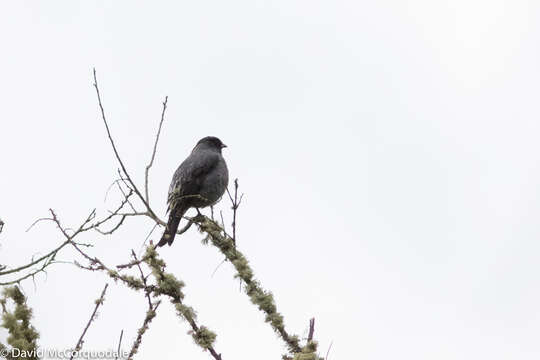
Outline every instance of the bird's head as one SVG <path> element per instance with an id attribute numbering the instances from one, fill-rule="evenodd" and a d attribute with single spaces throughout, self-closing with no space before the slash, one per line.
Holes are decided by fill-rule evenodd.
<path id="1" fill-rule="evenodd" d="M 215 151 L 221 153 L 222 149 L 226 147 L 227 147 L 219 138 L 212 136 L 209 136 L 202 138 L 197 144 L 194 149 L 203 149 Z"/>

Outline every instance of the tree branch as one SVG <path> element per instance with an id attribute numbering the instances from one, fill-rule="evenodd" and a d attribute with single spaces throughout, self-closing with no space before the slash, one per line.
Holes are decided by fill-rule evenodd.
<path id="1" fill-rule="evenodd" d="M 236 246 L 236 224 L 237 210 L 240 204 L 244 194 L 241 195 L 239 200 L 238 197 L 238 179 L 234 179 L 234 199 L 231 195 L 228 189 L 227 188 L 227 193 L 231 202 L 232 206 L 231 208 L 233 211 L 233 220 L 232 224 L 233 234 L 232 238 L 235 246 Z"/>
<path id="2" fill-rule="evenodd" d="M 266 322 L 269 322 L 274 331 L 283 339 L 291 353 L 298 353 L 302 350 L 299 344 L 299 337 L 295 335 L 291 335 L 285 330 L 283 316 L 277 310 L 272 293 L 267 291 L 262 288 L 258 280 L 255 279 L 253 271 L 244 255 L 236 248 L 233 239 L 229 236 L 223 234 L 223 229 L 214 221 L 203 215 L 199 215 L 191 219 L 198 224 L 200 230 L 208 234 L 208 237 L 212 244 L 219 249 L 224 256 L 232 263 L 238 273 L 234 276 L 243 280 L 245 284 L 244 290 L 252 302 L 262 311 L 266 314 Z"/>
<path id="3" fill-rule="evenodd" d="M 310 342 L 313 340 L 314 331 L 315 327 L 315 318 L 311 318 L 313 319 L 310 319 L 309 328 L 309 332 L 307 341 Z"/>
<path id="4" fill-rule="evenodd" d="M 150 162 L 149 163 L 146 167 L 145 172 L 145 194 L 148 205 L 150 204 L 148 188 L 149 180 L 149 171 L 153 164 L 156 153 L 158 143 L 160 135 L 165 113 L 167 106 L 168 96 L 166 96 L 164 101 L 163 104 L 163 108 L 159 125 L 154 145 Z"/>
<path id="5" fill-rule="evenodd" d="M 103 122 L 104 122 L 108 137 L 114 152 L 115 156 L 119 163 L 122 169 L 123 174 L 124 174 L 132 188 L 143 203 L 148 211 L 152 216 L 156 216 L 151 209 L 147 201 L 142 195 L 131 178 L 123 162 L 120 157 L 110 131 L 106 118 L 102 102 L 98 84 L 97 80 L 97 76 L 95 68 L 93 70 L 94 84 L 93 84 L 95 88 L 99 106 Z"/>
<path id="6" fill-rule="evenodd" d="M 187 321 L 192 328 L 191 335 L 196 344 L 202 348 L 209 351 L 215 360 L 222 360 L 221 354 L 218 354 L 213 347 L 213 344 L 217 335 L 204 326 L 198 326 L 196 322 L 196 314 L 193 308 L 184 304 L 183 303 L 184 294 L 181 292 L 184 285 L 182 281 L 177 280 L 172 274 L 164 272 L 165 262 L 157 257 L 157 252 L 153 246 L 149 246 L 146 251 L 147 263 L 152 270 L 152 272 L 157 282 L 157 288 L 154 294 L 160 294 L 169 296 L 171 302 L 175 307 L 178 315 Z"/>
<path id="7" fill-rule="evenodd" d="M 138 351 L 138 349 L 142 341 L 142 338 L 145 332 L 148 330 L 150 322 L 153 320 L 156 315 L 157 309 L 162 301 L 158 301 L 154 306 L 150 305 L 142 325 L 137 332 L 137 336 L 133 344 L 128 356 L 128 360 L 132 360 L 134 356 Z"/>
<path id="8" fill-rule="evenodd" d="M 27 264 L 16 268 L 0 272 L 0 276 L 6 275 L 17 272 L 21 271 L 39 263 L 40 262 L 52 256 L 57 255 L 55 254 L 69 243 L 69 240 L 67 240 L 64 242 L 59 246 L 45 255 L 39 258 L 38 259 Z M 7 285 L 7 283 L 0 283 L 0 285 Z"/>
<path id="9" fill-rule="evenodd" d="M 117 352 L 115 358 L 115 360 L 117 360 L 119 355 L 120 355 L 121 346 L 122 342 L 123 334 L 123 330 L 122 328 L 120 335 L 119 341 L 118 343 Z"/>
<path id="10" fill-rule="evenodd" d="M 92 314 L 81 335 L 74 350 L 71 355 L 70 360 L 72 360 L 77 352 L 81 350 L 83 344 L 83 340 L 86 333 L 91 323 L 95 320 L 97 311 L 99 307 L 103 304 L 104 300 L 104 298 L 108 285 L 109 284 L 106 284 L 101 293 L 101 294 L 100 298 L 95 301 L 95 307 Z"/>

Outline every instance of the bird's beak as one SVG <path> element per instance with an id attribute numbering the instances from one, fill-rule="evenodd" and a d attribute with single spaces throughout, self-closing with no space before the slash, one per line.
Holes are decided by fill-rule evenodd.
<path id="1" fill-rule="evenodd" d="M 221 148 L 227 148 L 227 145 L 226 145 L 222 143 L 221 146 Z"/>

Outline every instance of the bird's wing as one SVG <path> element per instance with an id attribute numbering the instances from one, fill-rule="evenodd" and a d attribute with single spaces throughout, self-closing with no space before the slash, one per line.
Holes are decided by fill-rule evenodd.
<path id="1" fill-rule="evenodd" d="M 176 203 L 183 198 L 187 198 L 191 195 L 195 195 L 199 194 L 200 187 L 206 175 L 212 171 L 219 162 L 220 158 L 219 154 L 207 151 L 199 151 L 191 154 L 179 167 L 173 176 L 168 195 L 168 211 L 176 207 Z"/>

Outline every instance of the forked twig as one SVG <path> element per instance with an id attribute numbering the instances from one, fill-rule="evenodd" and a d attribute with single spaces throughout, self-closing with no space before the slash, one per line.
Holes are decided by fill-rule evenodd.
<path id="1" fill-rule="evenodd" d="M 242 200 L 244 194 L 241 194 L 240 199 L 238 199 L 238 179 L 235 179 L 234 184 L 234 199 L 231 195 L 228 189 L 227 188 L 227 193 L 231 202 L 232 206 L 231 208 L 233 211 L 233 220 L 232 225 L 233 233 L 232 237 L 235 247 L 236 245 L 236 229 L 237 221 L 236 223 L 237 213 L 238 207 L 239 207 Z"/>

